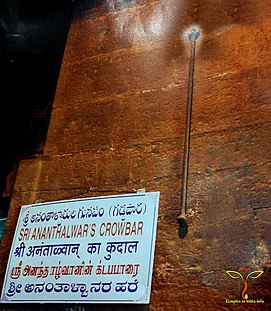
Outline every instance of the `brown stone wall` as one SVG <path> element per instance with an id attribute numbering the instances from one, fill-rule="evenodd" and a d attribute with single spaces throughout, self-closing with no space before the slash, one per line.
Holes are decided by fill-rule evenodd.
<path id="1" fill-rule="evenodd" d="M 108 0 L 98 1 L 91 5 L 91 1 L 79 2 L 69 34 L 58 84 L 44 155 L 21 162 L 1 249 L 1 275 L 3 276 L 20 206 L 40 200 L 46 201 L 70 198 L 132 192 L 140 188 L 161 193 L 151 300 L 150 308 L 135 306 L 125 307 L 97 306 L 93 309 L 114 309 L 167 311 L 174 310 L 250 310 L 266 310 L 270 307 L 271 209 L 270 181 L 271 177 L 271 76 L 271 1 L 197 0 Z M 191 143 L 188 206 L 189 233 L 183 241 L 178 238 L 176 218 L 179 213 L 189 58 L 189 45 L 183 35 L 188 26 L 197 24 L 203 32 L 197 45 Z M 225 270 L 236 270 L 244 265 L 253 270 L 261 268 L 265 271 L 261 277 L 250 281 L 248 297 L 265 300 L 265 304 L 255 306 L 226 304 L 226 299 L 241 299 L 242 284 L 226 275 Z"/>

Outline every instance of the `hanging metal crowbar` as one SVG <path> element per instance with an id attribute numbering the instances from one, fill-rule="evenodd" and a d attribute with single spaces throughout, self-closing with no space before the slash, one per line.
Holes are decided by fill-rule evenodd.
<path id="1" fill-rule="evenodd" d="M 196 42 L 200 35 L 200 31 L 196 27 L 192 27 L 188 32 L 187 36 L 190 43 L 190 61 L 189 66 L 188 89 L 186 109 L 186 127 L 184 147 L 183 166 L 182 181 L 181 196 L 181 200 L 180 213 L 177 219 L 179 226 L 178 234 L 181 239 L 185 238 L 188 232 L 188 226 L 186 218 L 187 202 L 188 175 L 189 163 L 190 139 L 191 126 L 192 110 L 193 97 L 194 83 L 194 72 L 195 60 Z"/>

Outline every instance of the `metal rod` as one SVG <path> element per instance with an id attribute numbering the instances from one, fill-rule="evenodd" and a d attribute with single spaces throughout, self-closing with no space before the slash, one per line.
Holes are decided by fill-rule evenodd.
<path id="1" fill-rule="evenodd" d="M 196 41 L 200 35 L 199 29 L 193 28 L 188 32 L 188 39 L 190 42 L 190 60 L 189 65 L 188 88 L 186 108 L 186 127 L 184 147 L 183 166 L 182 178 L 181 199 L 180 213 L 176 221 L 179 223 L 179 237 L 182 239 L 187 235 L 188 231 L 188 227 L 186 219 L 187 201 L 188 180 L 189 164 L 190 139 L 191 126 L 192 112 L 193 96 L 194 86 L 194 71 L 195 61 Z"/>

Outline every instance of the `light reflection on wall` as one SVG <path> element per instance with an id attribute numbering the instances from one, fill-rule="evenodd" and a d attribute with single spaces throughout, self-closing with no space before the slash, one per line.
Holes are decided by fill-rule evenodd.
<path id="1" fill-rule="evenodd" d="M 152 3 L 152 10 L 144 11 L 145 5 L 140 6 L 140 5 L 129 8 L 125 8 L 125 2 L 123 1 L 119 4 L 118 9 L 113 9 L 111 0 L 106 1 L 108 8 L 111 12 L 115 10 L 117 15 L 113 14 L 112 17 L 116 26 L 117 35 L 126 37 L 132 45 L 153 44 L 154 41 L 163 39 L 170 35 L 172 26 L 183 11 L 184 7 L 184 3 L 182 1 L 168 0 L 160 1 Z"/>

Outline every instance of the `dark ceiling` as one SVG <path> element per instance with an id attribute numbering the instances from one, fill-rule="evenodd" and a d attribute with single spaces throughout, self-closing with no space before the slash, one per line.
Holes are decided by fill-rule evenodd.
<path id="1" fill-rule="evenodd" d="M 0 129 L 1 141 L 0 170 L 0 194 L 5 190 L 7 177 L 21 158 L 32 156 L 38 153 L 42 153 L 43 145 L 46 136 L 51 107 L 54 95 L 59 72 L 72 12 L 73 0 L 0 0 L 0 53 L 1 83 Z M 8 193 L 1 196 L 0 205 L 0 217 L 6 216 L 10 198 Z"/>

